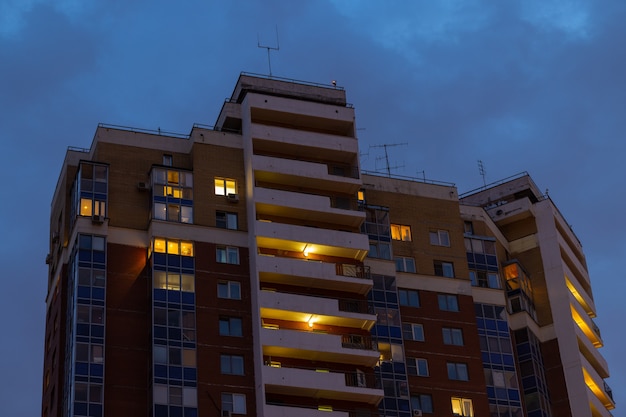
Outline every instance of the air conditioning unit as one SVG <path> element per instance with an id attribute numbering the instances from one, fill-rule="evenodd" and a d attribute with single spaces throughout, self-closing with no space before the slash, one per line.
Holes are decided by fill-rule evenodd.
<path id="1" fill-rule="evenodd" d="M 420 409 L 413 409 L 413 416 L 416 417 L 421 417 L 422 415 L 422 410 Z"/>
<path id="2" fill-rule="evenodd" d="M 101 215 L 93 215 L 92 218 L 92 223 L 96 224 L 100 224 L 104 223 L 105 217 Z"/>
<path id="3" fill-rule="evenodd" d="M 221 410 L 221 417 L 232 417 L 232 411 L 228 410 Z"/>
<path id="4" fill-rule="evenodd" d="M 238 194 L 234 194 L 230 193 L 226 195 L 229 202 L 231 202 L 235 203 L 239 201 L 239 196 Z"/>
<path id="5" fill-rule="evenodd" d="M 138 182 L 137 187 L 137 188 L 141 191 L 149 190 L 149 184 L 145 182 Z"/>

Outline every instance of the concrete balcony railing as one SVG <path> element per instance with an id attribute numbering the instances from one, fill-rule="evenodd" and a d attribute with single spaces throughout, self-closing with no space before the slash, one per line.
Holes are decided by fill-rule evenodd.
<path id="1" fill-rule="evenodd" d="M 257 187 L 254 192 L 257 215 L 261 217 L 266 215 L 297 219 L 304 221 L 335 224 L 341 226 L 357 229 L 365 219 L 365 213 L 357 210 L 356 198 L 352 207 L 349 200 L 342 207 L 339 199 L 323 196 Z"/>
<path id="2" fill-rule="evenodd" d="M 313 330 L 307 331 L 267 328 L 262 328 L 261 333 L 261 343 L 263 347 L 263 354 L 272 357 L 285 357 L 315 361 L 321 361 L 365 366 L 369 367 L 374 366 L 379 359 L 379 352 L 374 350 L 371 338 L 362 337 L 357 340 L 356 335 L 343 335 L 318 333 Z"/>
<path id="3" fill-rule="evenodd" d="M 258 271 L 261 282 L 268 283 L 276 283 L 331 290 L 362 294 L 367 294 L 373 286 L 368 267 L 357 265 L 328 263 L 324 262 L 313 262 L 302 259 L 271 256 L 258 255 L 256 261 Z"/>
<path id="4" fill-rule="evenodd" d="M 376 316 L 369 308 L 367 300 L 349 299 L 340 299 L 294 294 L 272 291 L 261 291 L 259 299 L 261 311 L 261 317 L 300 322 L 346 327 L 369 330 L 376 323 Z"/>
<path id="5" fill-rule="evenodd" d="M 612 391 L 601 376 L 596 371 L 590 363 L 582 356 L 581 360 L 585 382 L 589 390 L 602 404 L 604 409 L 610 410 L 615 408 L 615 403 L 613 399 Z"/>
<path id="6" fill-rule="evenodd" d="M 262 248 L 275 249 L 289 251 L 313 253 L 317 255 L 348 258 L 360 261 L 364 259 L 369 249 L 369 241 L 368 236 L 363 234 L 329 229 L 301 226 L 273 222 L 255 221 L 255 231 L 257 238 L 257 247 Z"/>
<path id="7" fill-rule="evenodd" d="M 349 412 L 339 411 L 329 411 L 312 408 L 307 408 L 299 407 L 296 405 L 289 406 L 285 405 L 280 405 L 264 404 L 264 416 L 269 417 L 295 417 L 293 416 L 302 417 L 350 417 Z"/>
<path id="8" fill-rule="evenodd" d="M 253 155 L 252 164 L 256 181 L 315 189 L 321 189 L 355 195 L 362 185 L 357 169 L 337 169 L 336 165 L 265 156 Z"/>
<path id="9" fill-rule="evenodd" d="M 375 387 L 375 382 L 373 376 L 357 372 L 346 373 L 342 372 L 316 371 L 317 370 L 264 366 L 262 372 L 262 377 L 266 392 L 306 397 L 340 400 L 366 403 L 374 405 L 378 404 L 384 396 L 383 390 Z"/>
<path id="10" fill-rule="evenodd" d="M 609 376 L 608 367 L 606 360 L 599 351 L 592 343 L 579 326 L 574 325 L 577 336 L 580 354 L 584 359 L 590 363 L 598 374 L 605 378 Z"/>

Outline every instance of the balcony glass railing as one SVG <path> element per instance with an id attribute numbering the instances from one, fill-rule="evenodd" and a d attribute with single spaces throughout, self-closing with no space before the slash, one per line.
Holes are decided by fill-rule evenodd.
<path id="1" fill-rule="evenodd" d="M 349 264 L 342 264 L 336 263 L 336 271 L 337 275 L 349 277 L 361 278 L 366 279 L 371 279 L 370 267 L 369 266 Z"/>

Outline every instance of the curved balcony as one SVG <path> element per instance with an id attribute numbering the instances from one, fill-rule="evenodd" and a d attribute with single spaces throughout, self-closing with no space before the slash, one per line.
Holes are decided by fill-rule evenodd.
<path id="1" fill-rule="evenodd" d="M 308 397 L 360 402 L 377 405 L 384 396 L 383 389 L 375 388 L 374 376 L 356 372 L 345 373 L 328 371 L 320 372 L 315 370 L 291 368 L 264 366 L 262 372 L 262 377 L 266 392 Z"/>
<path id="2" fill-rule="evenodd" d="M 367 294 L 373 286 L 368 267 L 357 265 L 308 261 L 304 259 L 257 255 L 256 262 L 260 280 L 265 283 L 278 283 L 305 287 L 325 289 L 362 294 Z"/>
<path id="3" fill-rule="evenodd" d="M 373 345 L 370 338 L 348 335 L 343 335 L 320 333 L 309 331 L 263 328 L 261 332 L 261 343 L 263 347 L 263 354 L 272 357 L 282 357 L 358 365 L 370 367 L 374 366 L 379 359 L 379 352 L 373 349 Z"/>

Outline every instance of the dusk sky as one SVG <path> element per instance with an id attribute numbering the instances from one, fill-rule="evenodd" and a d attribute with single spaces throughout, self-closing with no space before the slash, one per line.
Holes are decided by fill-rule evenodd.
<path id="1" fill-rule="evenodd" d="M 17 181 L 0 206 L 1 247 L 0 264 L 6 269 L 0 296 L 2 339 L 0 351 L 0 416 L 40 416 L 43 356 L 50 204 L 67 146 L 89 148 L 98 122 L 188 134 L 194 122 L 213 126 L 225 97 L 229 97 L 241 71 L 268 75 L 267 51 L 256 44 L 276 47 L 276 27 L 280 50 L 270 53 L 273 76 L 328 84 L 335 79 L 345 90 L 356 111 L 362 170 L 385 171 L 383 144 L 388 146 L 392 174 L 456 183 L 459 194 L 484 185 L 476 161 L 483 161 L 487 184 L 527 170 L 541 189 L 546 189 L 584 245 L 604 344 L 601 352 L 609 362 L 611 386 L 617 403 L 614 417 L 626 416 L 625 310 L 626 278 L 621 264 L 626 258 L 624 228 L 626 141 L 626 1 L 484 0 L 367 1 L 363 0 L 270 1 L 52 0 L 0 0 L 0 135 L 5 163 L 0 166 L 1 177 Z"/>

